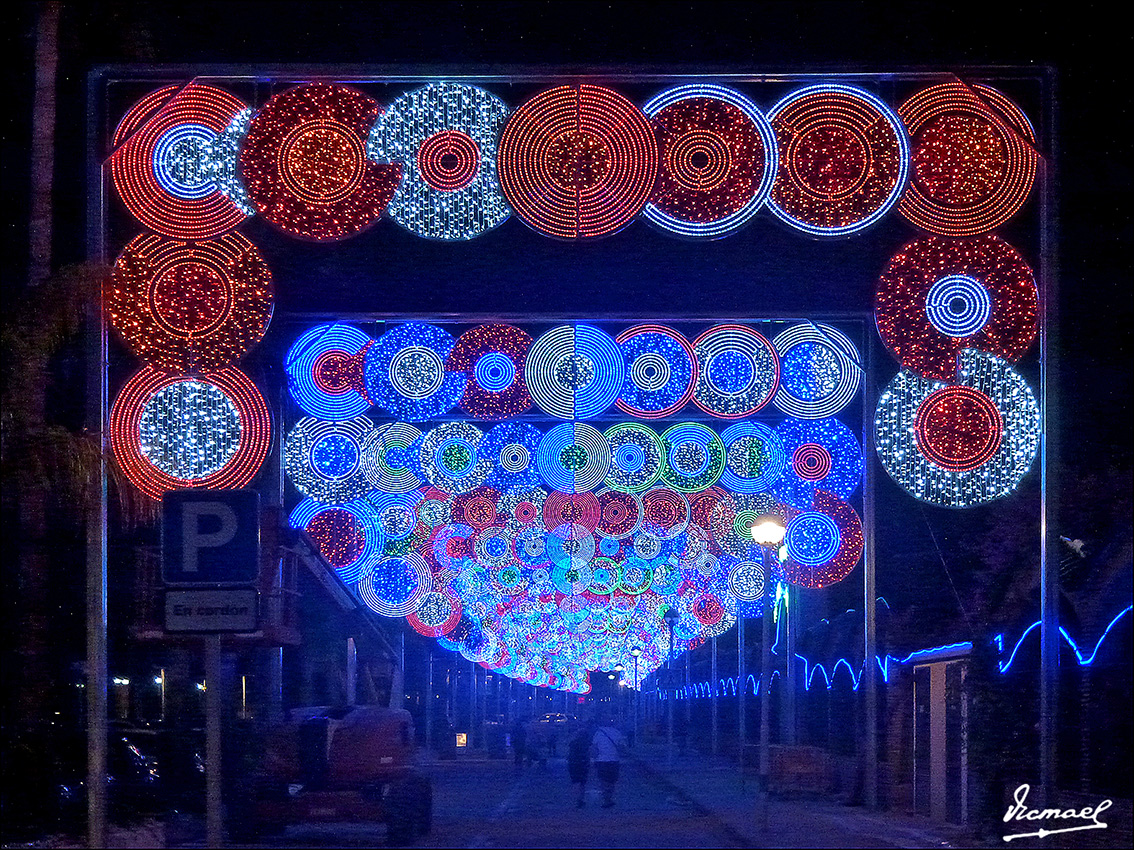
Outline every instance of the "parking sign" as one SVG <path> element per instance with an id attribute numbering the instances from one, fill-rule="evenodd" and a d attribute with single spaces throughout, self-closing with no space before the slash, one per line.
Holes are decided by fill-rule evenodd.
<path id="1" fill-rule="evenodd" d="M 163 498 L 162 545 L 162 575 L 165 585 L 192 587 L 217 587 L 255 584 L 259 571 L 260 527 L 259 494 L 249 490 L 217 491 L 191 490 L 167 493 Z"/>

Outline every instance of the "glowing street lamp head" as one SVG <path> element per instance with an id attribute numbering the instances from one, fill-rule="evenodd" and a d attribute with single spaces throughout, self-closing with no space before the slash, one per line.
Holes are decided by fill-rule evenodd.
<path id="1" fill-rule="evenodd" d="M 787 529 L 779 518 L 772 516 L 764 516 L 752 525 L 750 530 L 754 541 L 759 545 L 776 546 L 782 542 Z"/>

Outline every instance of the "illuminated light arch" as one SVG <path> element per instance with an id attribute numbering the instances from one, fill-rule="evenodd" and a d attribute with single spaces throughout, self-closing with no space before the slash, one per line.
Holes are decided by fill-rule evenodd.
<path id="1" fill-rule="evenodd" d="M 521 329 L 505 324 L 484 324 L 468 330 L 459 337 L 449 353 L 445 364 L 447 370 L 464 372 L 467 382 L 459 404 L 472 418 L 497 421 L 520 415 L 530 409 L 532 402 L 524 376 L 525 360 L 533 342 L 532 337 Z"/>
<path id="2" fill-rule="evenodd" d="M 703 412 L 725 419 L 743 418 L 762 409 L 774 397 L 780 382 L 780 361 L 775 347 L 758 331 L 744 325 L 729 324 L 714 326 L 703 333 L 693 342 L 693 350 L 699 366 L 692 399 Z"/>
<path id="3" fill-rule="evenodd" d="M 623 386 L 625 369 L 621 350 L 606 332 L 588 325 L 561 325 L 542 334 L 528 352 L 525 364 L 525 375 L 531 396 L 543 410 L 552 416 L 563 419 L 588 419 L 603 413 L 616 401 Z"/>
<path id="4" fill-rule="evenodd" d="M 897 208 L 915 227 L 944 236 L 971 236 L 990 232 L 1014 216 L 1028 198 L 1036 176 L 1039 161 L 1034 130 L 1024 113 L 999 91 L 981 84 L 968 85 L 958 81 L 928 87 L 906 100 L 897 110 L 912 139 L 912 169 L 909 184 Z"/>
<path id="5" fill-rule="evenodd" d="M 722 559 L 723 574 L 726 579 L 729 592 L 738 602 L 751 603 L 763 603 L 765 589 L 765 576 L 762 561 L 758 560 L 739 560 L 729 555 Z"/>
<path id="6" fill-rule="evenodd" d="M 568 493 L 588 492 L 599 487 L 610 472 L 611 462 L 610 447 L 602 433 L 584 422 L 566 422 L 552 428 L 543 437 L 537 450 L 536 461 L 541 478 L 550 489 Z"/>
<path id="7" fill-rule="evenodd" d="M 359 596 L 367 606 L 380 615 L 388 617 L 403 617 L 416 612 L 432 588 L 431 572 L 424 559 L 416 553 L 406 553 L 405 555 L 388 557 L 372 562 L 363 570 L 358 582 Z"/>
<path id="8" fill-rule="evenodd" d="M 892 480 L 916 498 L 932 504 L 961 508 L 985 503 L 1012 493 L 1028 471 L 1038 450 L 1041 428 L 1038 403 L 1025 381 L 1006 361 L 984 352 L 961 350 L 956 385 L 926 380 L 904 369 L 890 382 L 879 399 L 875 419 L 875 440 L 879 457 Z"/>
<path id="9" fill-rule="evenodd" d="M 525 492 L 538 487 L 541 481 L 535 459 L 543 434 L 537 428 L 525 422 L 503 422 L 488 430 L 480 444 L 480 452 L 494 462 L 494 470 L 486 482 L 490 486 L 505 493 L 516 493 Z"/>
<path id="10" fill-rule="evenodd" d="M 780 362 L 780 382 L 772 403 L 789 416 L 804 419 L 824 418 L 835 415 L 851 401 L 858 391 L 863 373 L 860 354 L 851 340 L 838 330 L 827 325 L 809 322 L 795 325 L 777 334 L 773 340 Z"/>
<path id="11" fill-rule="evenodd" d="M 560 86 L 537 94 L 518 108 L 507 121 L 500 141 L 497 165 L 502 188 L 516 215 L 539 233 L 566 239 L 607 236 L 627 226 L 639 213 L 651 195 L 658 167 L 658 145 L 651 125 L 639 109 L 624 96 L 608 88 L 585 84 Z"/>
<path id="12" fill-rule="evenodd" d="M 115 460 L 132 484 L 151 498 L 158 499 L 166 492 L 181 489 L 237 489 L 247 485 L 258 474 L 271 446 L 271 418 L 265 399 L 250 379 L 233 366 L 197 376 L 170 375 L 146 366 L 127 382 L 112 406 L 109 429 L 110 443 Z"/>
<path id="13" fill-rule="evenodd" d="M 210 161 L 210 146 L 246 106 L 236 96 L 216 87 L 191 82 L 182 87 L 168 86 L 147 95 L 128 111 L 114 132 L 109 162 L 112 181 L 129 213 L 147 228 L 163 236 L 194 241 L 214 238 L 230 231 L 246 219 L 246 212 L 219 190 Z"/>
<path id="14" fill-rule="evenodd" d="M 802 510 L 810 509 L 817 491 L 822 490 L 845 500 L 856 491 L 862 479 L 864 459 L 862 449 L 856 436 L 845 424 L 834 418 L 811 420 L 787 418 L 774 429 L 782 445 L 787 464 L 780 479 L 771 488 L 772 494 L 781 501 Z"/>
<path id="15" fill-rule="evenodd" d="M 345 86 L 315 82 L 290 88 L 271 97 L 252 119 L 240 152 L 238 174 L 261 217 L 291 236 L 314 241 L 334 241 L 353 236 L 369 227 L 383 214 L 402 177 L 400 165 L 379 165 L 366 158 L 365 146 L 368 133 L 381 112 L 379 104 L 359 91 Z"/>
<path id="16" fill-rule="evenodd" d="M 334 506 L 325 505 L 307 497 L 298 504 L 289 517 L 289 523 L 292 528 L 304 530 L 316 546 L 320 555 L 346 585 L 356 583 L 367 564 L 381 556 L 386 540 L 378 515 L 366 501 L 358 500 Z"/>
<path id="17" fill-rule="evenodd" d="M 474 86 L 440 81 L 397 97 L 370 130 L 366 154 L 378 163 L 400 163 L 404 175 L 390 202 L 389 214 L 398 224 L 421 237 L 450 241 L 471 239 L 502 224 L 512 214 L 497 180 L 497 143 L 509 110 L 500 98 Z"/>
<path id="18" fill-rule="evenodd" d="M 364 416 L 338 423 L 306 417 L 299 420 L 287 437 L 284 447 L 284 464 L 288 477 L 299 492 L 306 496 L 326 504 L 342 504 L 362 497 L 372 488 L 363 469 L 363 445 L 375 429 L 374 423 Z"/>
<path id="19" fill-rule="evenodd" d="M 770 193 L 778 168 L 778 150 L 774 131 L 766 118 L 749 99 L 735 90 L 712 84 L 696 84 L 674 87 L 649 101 L 644 108 L 659 140 L 659 173 L 643 215 L 659 227 L 684 236 L 718 238 L 732 233 L 755 215 Z"/>
<path id="20" fill-rule="evenodd" d="M 334 323 L 315 326 L 304 332 L 291 346 L 285 358 L 285 366 L 290 394 L 297 404 L 309 415 L 319 419 L 340 421 L 352 419 L 368 410 L 373 405 L 363 392 L 363 360 L 366 349 L 373 341 L 369 335 L 351 325 Z"/>
<path id="21" fill-rule="evenodd" d="M 138 235 L 124 248 L 103 288 L 105 310 L 110 324 L 120 333 L 134 354 L 149 364 L 170 372 L 209 372 L 232 365 L 263 337 L 272 315 L 274 295 L 271 273 L 255 245 L 235 232 L 210 241 L 186 243 L 151 234 Z"/>
<path id="22" fill-rule="evenodd" d="M 434 486 L 446 493 L 455 495 L 469 492 L 485 484 L 494 469 L 493 460 L 480 449 L 484 434 L 479 429 L 465 422 L 453 421 L 438 426 L 427 432 L 410 447 L 408 454 L 414 472 Z"/>
<path id="23" fill-rule="evenodd" d="M 829 493 L 816 491 L 813 510 L 799 513 L 787 521 L 785 539 L 789 556 L 777 565 L 776 571 L 780 578 L 796 586 L 819 589 L 835 584 L 848 576 L 862 557 L 864 544 L 861 520 L 852 506 Z"/>
<path id="24" fill-rule="evenodd" d="M 611 467 L 605 482 L 608 487 L 627 492 L 640 492 L 646 490 L 658 480 L 665 464 L 665 449 L 660 437 L 652 428 L 645 424 L 633 422 L 623 422 L 612 426 L 604 432 L 611 451 Z"/>
<path id="25" fill-rule="evenodd" d="M 771 211 L 786 224 L 815 236 L 845 236 L 867 228 L 885 215 L 898 200 L 905 188 L 909 169 L 909 139 L 902 121 L 878 96 L 860 88 L 831 82 L 806 87 L 788 94 L 769 111 L 768 117 L 779 138 L 779 170 L 767 204 Z"/>
<path id="26" fill-rule="evenodd" d="M 697 361 L 692 347 L 682 335 L 671 328 L 660 325 L 647 324 L 631 327 L 614 338 L 623 356 L 625 378 L 619 396 L 616 401 L 618 408 L 631 415 L 646 419 L 661 418 L 672 415 L 681 409 L 691 399 L 698 372 Z"/>
<path id="27" fill-rule="evenodd" d="M 661 437 L 665 453 L 665 460 L 660 477 L 669 486 L 684 493 L 696 492 L 716 484 L 724 471 L 727 460 L 724 444 L 719 436 L 709 428 L 698 423 L 681 423 L 671 427 Z"/>
<path id="28" fill-rule="evenodd" d="M 468 382 L 465 373 L 452 367 L 447 361 L 456 344 L 452 335 L 437 326 L 416 322 L 411 322 L 395 326 L 382 335 L 368 351 L 365 360 L 365 376 L 367 391 L 377 404 L 399 419 L 410 421 L 421 421 L 438 417 L 452 410 L 463 396 Z"/>
<path id="29" fill-rule="evenodd" d="M 726 463 L 719 482 L 722 487 L 737 493 L 755 493 L 768 491 L 782 476 L 787 461 L 780 437 L 770 428 L 762 423 L 747 421 L 737 423 L 724 430 L 721 435 L 726 455 Z"/>
<path id="30" fill-rule="evenodd" d="M 978 349 L 1012 363 L 1018 361 L 1031 346 L 1038 332 L 1039 316 L 1038 292 L 1032 270 L 1014 248 L 994 234 L 968 238 L 922 237 L 907 244 L 893 257 L 879 279 L 875 299 L 875 318 L 881 340 L 904 367 L 928 379 L 951 381 L 955 379 L 961 349 Z"/>

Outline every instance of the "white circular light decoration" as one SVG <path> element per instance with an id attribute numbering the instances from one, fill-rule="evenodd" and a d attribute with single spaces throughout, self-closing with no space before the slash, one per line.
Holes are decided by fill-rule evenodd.
<path id="1" fill-rule="evenodd" d="M 304 417 L 296 425 L 288 436 L 284 448 L 284 461 L 287 475 L 301 493 L 319 502 L 330 504 L 340 504 L 362 497 L 371 487 L 363 470 L 363 444 L 374 429 L 374 424 L 365 416 L 342 422 L 331 422 Z"/>
<path id="2" fill-rule="evenodd" d="M 835 328 L 823 324 L 807 322 L 795 325 L 779 333 L 772 342 L 780 357 L 780 382 L 773 400 L 774 405 L 788 415 L 803 419 L 815 419 L 833 416 L 845 407 L 857 393 L 863 374 L 859 352 L 849 338 Z"/>
<path id="3" fill-rule="evenodd" d="M 159 389 L 143 406 L 139 426 L 139 445 L 142 455 L 159 470 L 176 479 L 195 481 L 217 472 L 229 462 L 239 449 L 242 430 L 240 416 L 235 404 L 220 388 L 210 383 L 192 380 L 184 380 Z"/>

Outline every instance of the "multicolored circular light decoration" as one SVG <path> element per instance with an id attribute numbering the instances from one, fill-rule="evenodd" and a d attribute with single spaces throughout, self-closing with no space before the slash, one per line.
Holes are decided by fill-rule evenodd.
<path id="1" fill-rule="evenodd" d="M 269 451 L 271 440 L 271 418 L 266 402 L 252 381 L 238 369 L 231 367 L 197 376 L 169 375 L 147 365 L 126 383 L 113 405 L 110 416 L 110 443 L 114 458 L 131 483 L 154 500 L 175 489 L 236 489 L 247 485 L 259 471 Z"/>
<path id="2" fill-rule="evenodd" d="M 525 375 L 531 397 L 547 414 L 563 419 L 588 419 L 600 415 L 613 404 L 622 390 L 625 371 L 622 352 L 607 333 L 588 324 L 558 326 L 542 334 L 529 350 L 525 363 Z"/>
<path id="3" fill-rule="evenodd" d="M 698 423 L 682 423 L 671 427 L 661 437 L 665 453 L 665 463 L 661 472 L 661 479 L 676 490 L 688 493 L 699 491 L 715 484 L 724 472 L 727 460 L 724 444 L 719 436 L 709 428 Z"/>
<path id="4" fill-rule="evenodd" d="M 719 481 L 720 486 L 737 493 L 755 493 L 768 491 L 782 476 L 786 463 L 786 458 L 780 437 L 770 428 L 762 423 L 748 421 L 736 423 L 724 430 L 721 435 L 726 455 L 726 464 Z"/>
<path id="5" fill-rule="evenodd" d="M 533 343 L 532 337 L 521 329 L 505 324 L 484 324 L 468 330 L 459 337 L 449 354 L 445 365 L 447 370 L 465 372 L 467 381 L 460 405 L 473 418 L 498 421 L 520 415 L 530 409 L 532 402 L 524 377 L 525 359 Z"/>
<path id="6" fill-rule="evenodd" d="M 843 236 L 862 230 L 880 219 L 898 200 L 906 186 L 910 156 L 908 135 L 900 119 L 878 96 L 860 88 L 831 82 L 806 87 L 788 94 L 771 109 L 768 116 L 779 140 L 779 170 L 768 201 L 769 209 L 786 224 L 815 236 Z"/>
<path id="7" fill-rule="evenodd" d="M 643 505 L 640 497 L 634 493 L 605 488 L 597 493 L 601 510 L 600 519 L 595 531 L 602 539 L 615 541 L 628 539 L 640 529 L 643 515 Z M 614 555 L 619 551 L 619 547 L 613 546 L 604 549 L 600 542 L 600 549 L 604 555 Z"/>
<path id="8" fill-rule="evenodd" d="M 291 528 L 302 529 L 315 544 L 322 558 L 329 564 L 344 583 L 351 584 L 357 582 L 367 565 L 382 554 L 385 538 L 378 516 L 367 502 L 358 500 L 335 506 L 328 506 L 308 497 L 298 504 L 289 517 Z"/>
<path id="9" fill-rule="evenodd" d="M 845 424 L 834 418 L 811 420 L 787 418 L 775 428 L 788 462 L 781 478 L 770 488 L 773 495 L 784 503 L 802 510 L 811 509 L 816 490 L 823 490 L 842 499 L 848 498 L 858 487 L 862 479 L 864 461 L 861 447 L 855 435 Z"/>
<path id="10" fill-rule="evenodd" d="M 1035 179 L 1039 160 L 1034 131 L 1025 114 L 1000 92 L 985 85 L 957 81 L 928 87 L 906 100 L 897 110 L 912 139 L 912 171 L 909 184 L 897 208 L 912 224 L 930 232 L 947 236 L 971 236 L 990 232 L 1014 216 L 1027 199 Z"/>
<path id="11" fill-rule="evenodd" d="M 366 349 L 373 341 L 370 336 L 354 326 L 338 323 L 316 325 L 304 332 L 291 346 L 285 358 L 289 390 L 296 403 L 309 415 L 319 419 L 341 421 L 354 418 L 368 410 L 373 404 L 364 392 L 363 366 Z"/>
<path id="12" fill-rule="evenodd" d="M 728 324 L 715 326 L 701 334 L 692 344 L 698 367 L 693 394 L 693 402 L 705 412 L 721 418 L 732 419 L 743 418 L 760 410 L 774 397 L 780 382 L 780 363 L 776 349 L 763 335 L 748 326 Z"/>
<path id="13" fill-rule="evenodd" d="M 376 427 L 368 418 L 362 417 L 340 422 L 334 422 L 305 417 L 297 422 L 284 443 L 284 465 L 288 476 L 299 492 L 319 502 L 330 504 L 342 504 L 362 497 L 371 487 L 363 468 L 363 445 Z"/>
<path id="14" fill-rule="evenodd" d="M 583 422 L 567 422 L 550 429 L 543 437 L 537 450 L 536 461 L 541 478 L 549 488 L 568 493 L 588 492 L 599 487 L 610 471 L 611 465 L 610 447 L 602 433 Z"/>
<path id="15" fill-rule="evenodd" d="M 439 489 L 449 494 L 467 493 L 483 485 L 494 470 L 493 459 L 485 455 L 480 448 L 483 437 L 482 431 L 467 423 L 454 421 L 442 424 L 432 429 L 410 447 L 409 453 L 415 474 L 420 470 L 420 476 Z"/>
<path id="16" fill-rule="evenodd" d="M 495 467 L 486 484 L 502 492 L 515 492 L 528 491 L 539 486 L 541 479 L 534 459 L 543 435 L 538 429 L 528 423 L 518 422 L 505 422 L 490 428 L 481 441 L 479 451 L 494 462 Z"/>
<path id="17" fill-rule="evenodd" d="M 778 576 L 792 585 L 814 589 L 827 587 L 846 578 L 861 559 L 864 548 L 864 540 L 861 521 L 857 513 L 849 504 L 826 492 L 816 491 L 813 510 L 800 513 L 787 520 L 785 539 L 788 557 L 777 565 Z"/>
<path id="18" fill-rule="evenodd" d="M 363 570 L 358 583 L 359 595 L 365 604 L 380 615 L 388 617 L 403 617 L 416 612 L 432 588 L 431 572 L 424 559 L 416 553 L 408 553 L 401 556 L 388 557 L 371 563 Z"/>
<path id="19" fill-rule="evenodd" d="M 622 353 L 625 372 L 624 383 L 616 403 L 620 410 L 640 418 L 660 418 L 672 415 L 681 409 L 691 397 L 697 376 L 697 361 L 691 346 L 681 334 L 666 326 L 647 324 L 632 327 L 619 334 L 615 340 Z"/>
<path id="20" fill-rule="evenodd" d="M 456 341 L 447 331 L 429 324 L 410 322 L 390 328 L 368 351 L 365 360 L 365 377 L 368 393 L 376 403 L 398 418 L 409 421 L 421 421 L 438 417 L 453 409 L 464 394 L 468 381 L 465 373 L 450 366 L 447 361 Z"/>
<path id="21" fill-rule="evenodd" d="M 586 84 L 559 86 L 534 96 L 518 108 L 509 119 L 501 136 L 497 164 L 501 186 L 516 215 L 538 232 L 565 239 L 600 237 L 621 230 L 637 216 L 651 195 L 658 167 L 658 145 L 651 125 L 639 109 L 624 96 L 608 88 Z"/>
<path id="22" fill-rule="evenodd" d="M 379 425 L 365 437 L 361 445 L 361 462 L 363 473 L 371 487 L 386 493 L 408 493 L 421 486 L 423 482 L 413 471 L 410 447 L 423 435 L 419 429 L 405 423 L 396 422 Z"/>
<path id="23" fill-rule="evenodd" d="M 407 621 L 414 630 L 426 637 L 440 638 L 452 632 L 460 621 L 463 611 L 460 601 L 456 597 L 449 593 L 432 590 L 424 596 L 416 611 L 406 615 Z"/>
<path id="24" fill-rule="evenodd" d="M 785 523 L 796 512 L 791 508 L 781 504 L 768 494 L 728 494 L 713 506 L 709 521 L 709 529 L 714 540 L 723 552 L 741 559 L 760 557 L 760 548 L 753 540 L 750 528 L 766 516 L 775 516 Z"/>
<path id="25" fill-rule="evenodd" d="M 210 161 L 210 146 L 246 106 L 237 97 L 219 88 L 191 82 L 182 87 L 168 86 L 149 94 L 132 107 L 119 124 L 112 139 L 113 150 L 109 159 L 112 180 L 131 215 L 147 228 L 163 236 L 193 241 L 214 238 L 230 231 L 246 219 L 246 212 L 219 190 Z"/>
<path id="26" fill-rule="evenodd" d="M 252 119 L 239 156 L 239 176 L 259 214 L 288 235 L 315 241 L 334 241 L 353 236 L 369 227 L 383 214 L 401 180 L 402 170 L 399 164 L 379 165 L 366 158 L 366 137 L 381 113 L 380 105 L 362 93 L 346 86 L 317 82 L 297 86 L 272 96 Z"/>
<path id="27" fill-rule="evenodd" d="M 104 284 L 104 308 L 110 321 L 136 355 L 150 364 L 170 372 L 210 372 L 233 364 L 263 337 L 272 314 L 274 293 L 270 271 L 254 244 L 235 232 L 207 242 L 185 243 L 150 234 L 138 235 L 126 246 Z"/>
<path id="28" fill-rule="evenodd" d="M 960 352 L 956 384 L 928 381 L 907 370 L 901 371 L 880 395 L 875 420 L 875 437 L 878 455 L 891 478 L 914 497 L 932 504 L 962 508 L 984 503 L 1012 493 L 1027 472 L 1038 450 L 1041 429 L 1039 406 L 1027 383 L 1006 361 L 986 353 L 965 349 Z"/>
<path id="29" fill-rule="evenodd" d="M 993 234 L 961 239 L 927 236 L 906 244 L 891 260 L 879 280 L 875 301 L 875 313 L 879 336 L 903 367 L 931 379 L 952 381 L 956 375 L 958 355 L 962 349 L 978 349 L 1016 363 L 1030 347 L 1038 331 L 1039 313 L 1037 286 L 1031 269 L 1014 248 Z"/>
<path id="30" fill-rule="evenodd" d="M 845 407 L 857 393 L 863 374 L 859 352 L 849 338 L 835 328 L 823 324 L 808 322 L 795 325 L 777 334 L 773 341 L 780 359 L 780 383 L 773 400 L 774 405 L 790 416 L 806 419 L 832 417 Z"/>
<path id="31" fill-rule="evenodd" d="M 394 100 L 371 128 L 366 154 L 378 163 L 400 163 L 404 176 L 388 207 L 391 218 L 409 231 L 423 237 L 450 241 L 471 239 L 502 224 L 512 213 L 501 192 L 497 174 L 497 142 L 508 114 L 508 107 L 497 97 L 475 86 L 441 81 L 402 95 Z"/>
<path id="32" fill-rule="evenodd" d="M 735 90 L 712 84 L 694 84 L 671 88 L 649 101 L 644 108 L 659 141 L 659 175 L 643 214 L 653 223 L 669 231 L 692 237 L 718 238 L 732 233 L 754 216 L 769 195 L 778 167 L 776 136 L 768 121 L 749 99 Z"/>
<path id="33" fill-rule="evenodd" d="M 665 462 L 665 449 L 660 437 L 653 429 L 643 423 L 625 422 L 611 426 L 604 434 L 611 450 L 611 467 L 605 483 L 612 489 L 628 492 L 640 492 L 646 490 L 660 478 Z"/>

